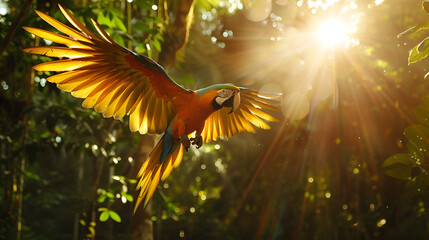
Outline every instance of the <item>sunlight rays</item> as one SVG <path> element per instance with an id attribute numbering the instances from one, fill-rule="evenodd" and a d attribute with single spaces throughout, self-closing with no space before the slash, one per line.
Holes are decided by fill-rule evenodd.
<path id="1" fill-rule="evenodd" d="M 347 32 L 346 27 L 342 21 L 338 19 L 328 19 L 324 21 L 323 21 L 318 27 L 316 31 L 316 35 L 319 40 L 321 41 L 324 46 L 329 46 L 331 47 L 339 44 L 345 41 L 347 36 Z"/>

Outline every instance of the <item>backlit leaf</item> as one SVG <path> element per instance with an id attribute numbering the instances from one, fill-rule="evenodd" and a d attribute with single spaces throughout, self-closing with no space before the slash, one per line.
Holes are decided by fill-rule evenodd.
<path id="1" fill-rule="evenodd" d="M 105 25 L 111 27 L 111 23 L 110 19 L 105 16 L 104 15 L 102 11 L 99 11 L 97 17 L 97 22 L 101 25 Z"/>
<path id="2" fill-rule="evenodd" d="M 408 154 L 395 154 L 384 161 L 383 165 L 382 165 L 385 171 L 386 175 L 396 178 L 406 180 L 410 178 L 411 174 L 411 169 L 414 164 L 410 159 Z"/>
<path id="3" fill-rule="evenodd" d="M 124 24 L 118 17 L 113 17 L 113 21 L 114 25 L 122 31 L 125 32 L 127 32 L 126 26 Z"/>
<path id="4" fill-rule="evenodd" d="M 99 219 L 101 222 L 104 222 L 108 220 L 109 216 L 109 211 L 105 211 L 101 213 Z"/>
<path id="5" fill-rule="evenodd" d="M 398 38 L 400 38 L 400 37 L 408 35 L 412 33 L 417 32 L 424 29 L 429 29 L 429 22 L 425 23 L 419 24 L 411 28 L 410 28 L 403 32 L 397 35 Z"/>
<path id="6" fill-rule="evenodd" d="M 158 52 L 162 51 L 161 50 L 161 46 L 159 41 L 155 39 L 152 41 L 152 43 L 153 45 Z"/>
<path id="7" fill-rule="evenodd" d="M 121 218 L 120 217 L 116 212 L 112 211 L 108 211 L 109 214 L 111 218 L 115 221 L 119 223 L 121 222 Z"/>
<path id="8" fill-rule="evenodd" d="M 429 38 L 426 38 L 411 50 L 409 56 L 408 60 L 408 64 L 411 64 L 419 61 L 425 58 L 429 55 Z"/>
<path id="9" fill-rule="evenodd" d="M 410 143 L 414 145 L 418 151 L 424 152 L 428 152 L 429 150 L 429 140 L 428 142 L 429 134 L 429 128 L 426 127 L 422 125 L 414 125 L 407 127 L 404 132 L 405 132 L 405 136 L 409 139 Z"/>

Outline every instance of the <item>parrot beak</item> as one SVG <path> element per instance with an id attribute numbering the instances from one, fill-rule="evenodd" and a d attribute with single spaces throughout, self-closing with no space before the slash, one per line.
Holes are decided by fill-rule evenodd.
<path id="1" fill-rule="evenodd" d="M 231 107 L 231 111 L 227 114 L 229 114 L 237 110 L 239 107 L 241 100 L 240 93 L 237 89 L 237 91 L 234 91 L 233 95 L 225 101 L 224 102 L 222 105 L 222 107 Z"/>
<path id="2" fill-rule="evenodd" d="M 241 101 L 240 92 L 237 91 L 232 97 L 233 98 L 232 101 L 233 102 L 231 110 L 229 113 L 230 114 L 237 110 L 239 108 Z"/>

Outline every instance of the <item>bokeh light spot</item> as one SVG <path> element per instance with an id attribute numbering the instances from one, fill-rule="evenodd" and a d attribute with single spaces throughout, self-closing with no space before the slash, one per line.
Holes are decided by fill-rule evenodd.
<path id="1" fill-rule="evenodd" d="M 327 199 L 331 198 L 331 193 L 330 192 L 327 192 L 326 191 L 325 196 Z"/>
<path id="2" fill-rule="evenodd" d="M 282 93 L 282 87 L 278 84 L 274 82 L 270 82 L 265 84 L 264 84 L 260 90 L 260 92 L 271 93 Z"/>
<path id="3" fill-rule="evenodd" d="M 246 18 L 252 21 L 258 22 L 263 20 L 267 18 L 271 12 L 272 7 L 272 3 L 271 0 L 251 0 L 245 2 L 246 14 Z"/>
<path id="4" fill-rule="evenodd" d="M 387 220 L 386 222 L 386 219 L 382 219 L 377 222 L 377 227 L 381 227 L 386 224 Z"/>
<path id="5" fill-rule="evenodd" d="M 286 95 L 283 106 L 283 112 L 286 117 L 291 120 L 300 120 L 306 116 L 309 113 L 310 107 L 309 101 L 305 95 L 299 92 L 295 92 Z"/>

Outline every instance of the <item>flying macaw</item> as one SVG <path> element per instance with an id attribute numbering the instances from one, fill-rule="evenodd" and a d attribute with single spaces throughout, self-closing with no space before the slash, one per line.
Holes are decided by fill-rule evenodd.
<path id="1" fill-rule="evenodd" d="M 281 94 L 264 93 L 228 84 L 219 84 L 194 91 L 182 87 L 172 80 L 162 66 L 146 56 L 137 54 L 119 45 L 91 18 L 93 24 L 99 35 L 89 30 L 64 8 L 59 5 L 61 11 L 74 28 L 69 27 L 46 14 L 36 10 L 40 17 L 65 35 L 31 27 L 24 27 L 25 30 L 37 36 L 67 46 L 44 46 L 27 48 L 23 50 L 28 53 L 60 58 L 60 60 L 42 63 L 32 67 L 38 71 L 48 71 L 63 72 L 46 79 L 50 82 L 55 83 L 59 89 L 70 92 L 75 97 L 85 99 L 81 105 L 86 108 L 93 108 L 107 118 L 112 117 L 120 119 L 129 114 L 129 127 L 132 132 L 138 131 L 142 134 L 162 134 L 158 142 L 141 168 L 137 176 L 139 179 L 136 190 L 140 190 L 135 206 L 134 212 L 144 198 L 144 208 L 153 195 L 160 180 L 163 181 L 169 176 L 170 172 L 180 164 L 185 150 L 192 144 L 199 148 L 204 143 L 224 137 L 228 138 L 240 132 L 255 132 L 254 126 L 264 129 L 270 128 L 266 121 L 279 121 L 273 116 L 261 110 L 264 109 L 279 111 Z"/>

